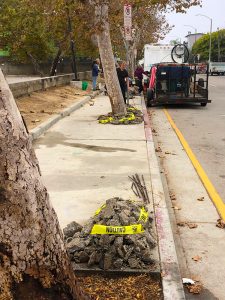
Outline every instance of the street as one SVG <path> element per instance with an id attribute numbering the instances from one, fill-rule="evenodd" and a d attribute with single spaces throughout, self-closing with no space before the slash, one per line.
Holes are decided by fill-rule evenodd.
<path id="1" fill-rule="evenodd" d="M 218 272 L 224 279 L 225 273 L 221 267 L 225 262 L 223 253 L 224 245 L 224 231 L 217 227 L 216 223 L 219 216 L 215 208 L 214 202 L 210 198 L 195 169 L 187 153 L 187 147 L 181 144 L 165 113 L 168 112 L 184 137 L 215 188 L 220 195 L 224 203 L 225 199 L 225 193 L 223 189 L 225 160 L 224 156 L 225 140 L 224 128 L 225 106 L 223 100 L 224 84 L 225 77 L 210 77 L 209 86 L 210 98 L 213 102 L 205 107 L 198 105 L 182 105 L 167 106 L 166 111 L 160 106 L 149 109 L 150 117 L 153 128 L 155 145 L 161 167 L 161 170 L 165 192 L 168 188 L 167 197 L 167 205 L 170 215 L 181 273 L 182 277 L 193 278 L 199 278 L 204 286 L 204 290 L 198 298 L 202 300 L 209 300 L 224 299 L 224 292 L 220 287 L 222 283 L 217 276 Z M 187 293 L 186 299 L 191 300 L 196 298 Z M 190 223 L 193 227 L 189 227 Z M 195 260 L 197 255 L 197 263 Z"/>
<path id="2" fill-rule="evenodd" d="M 225 180 L 225 97 L 224 99 L 225 91 L 225 77 L 221 76 L 211 76 L 209 79 L 209 97 L 212 101 L 212 103 L 207 105 L 206 108 L 199 106 L 192 106 L 188 105 L 184 106 L 168 107 L 167 108 L 175 123 L 182 133 L 211 181 L 225 203 L 225 192 L 224 188 Z"/>

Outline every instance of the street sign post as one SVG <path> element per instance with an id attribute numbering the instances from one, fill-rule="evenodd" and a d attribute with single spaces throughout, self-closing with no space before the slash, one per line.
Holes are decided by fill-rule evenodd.
<path id="1" fill-rule="evenodd" d="M 124 32 L 125 40 L 129 41 L 132 40 L 132 9 L 131 5 L 127 4 L 125 4 L 124 7 Z"/>
<path id="2" fill-rule="evenodd" d="M 124 38 L 126 43 L 127 61 L 128 65 L 129 63 L 128 55 L 129 49 L 129 41 L 133 40 L 132 39 L 132 6 L 129 4 L 125 4 L 124 7 Z M 127 88 L 127 104 L 129 104 L 129 88 Z"/>

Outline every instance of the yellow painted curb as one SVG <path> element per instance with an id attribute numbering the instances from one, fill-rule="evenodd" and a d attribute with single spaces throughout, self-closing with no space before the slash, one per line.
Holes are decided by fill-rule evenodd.
<path id="1" fill-rule="evenodd" d="M 191 149 L 181 132 L 177 127 L 170 115 L 166 109 L 164 109 L 164 112 L 169 122 L 176 133 L 187 154 L 190 159 L 200 178 L 215 206 L 216 207 L 219 214 L 224 221 L 225 221 L 225 205 L 223 201 L 213 185 L 202 167 L 194 154 Z"/>

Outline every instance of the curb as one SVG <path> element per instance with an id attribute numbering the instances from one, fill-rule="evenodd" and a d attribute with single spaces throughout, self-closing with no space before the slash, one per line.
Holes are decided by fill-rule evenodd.
<path id="1" fill-rule="evenodd" d="M 142 109 L 144 117 L 144 126 L 146 138 L 146 142 L 148 157 L 148 162 L 150 173 L 152 188 L 152 194 L 154 205 L 155 214 L 156 222 L 156 227 L 158 238 L 158 243 L 160 259 L 162 279 L 163 292 L 164 300 L 184 300 L 186 299 L 182 282 L 182 278 L 180 272 L 176 250 L 174 241 L 172 229 L 166 203 L 166 199 L 164 191 L 157 158 L 155 151 L 154 143 L 150 124 L 144 99 L 142 97 Z"/>
<path id="2" fill-rule="evenodd" d="M 80 101 L 67 108 L 58 114 L 49 119 L 41 124 L 40 126 L 36 127 L 29 132 L 29 134 L 31 141 L 35 140 L 38 138 L 49 129 L 59 121 L 65 117 L 70 115 L 73 112 L 79 109 L 80 108 L 89 101 L 99 95 L 102 91 L 101 90 L 96 92 L 95 92 L 91 95 L 89 95 L 85 97 Z"/>

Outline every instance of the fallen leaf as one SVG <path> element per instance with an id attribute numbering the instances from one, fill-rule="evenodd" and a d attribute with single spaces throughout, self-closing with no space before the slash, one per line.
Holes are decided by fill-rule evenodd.
<path id="1" fill-rule="evenodd" d="M 199 226 L 197 224 L 191 223 L 187 223 L 187 226 L 191 229 L 197 228 Z"/>
<path id="2" fill-rule="evenodd" d="M 202 256 L 201 258 L 199 255 L 195 255 L 197 256 L 192 257 L 192 261 L 193 260 L 197 262 L 201 260 L 202 260 Z"/>
<path id="3" fill-rule="evenodd" d="M 177 225 L 181 227 L 185 227 L 186 226 L 186 222 L 178 222 Z"/>
<path id="4" fill-rule="evenodd" d="M 218 219 L 217 222 L 216 226 L 219 228 L 224 229 L 225 227 L 225 221 L 221 219 Z"/>
<path id="5" fill-rule="evenodd" d="M 190 293 L 195 294 L 200 294 L 203 288 L 202 284 L 201 283 L 197 283 L 193 285 L 186 285 L 187 288 Z"/>
<path id="6" fill-rule="evenodd" d="M 166 151 L 165 154 L 171 154 L 171 152 Z"/>
<path id="7" fill-rule="evenodd" d="M 200 201 L 204 201 L 205 200 L 204 197 L 201 197 L 196 200 Z"/>
<path id="8" fill-rule="evenodd" d="M 175 209 L 173 210 L 181 210 L 181 208 L 177 206 L 172 207 Z"/>
<path id="9" fill-rule="evenodd" d="M 155 149 L 155 152 L 162 152 L 161 148 L 159 147 Z"/>

